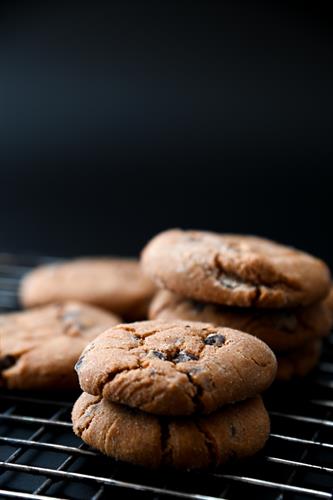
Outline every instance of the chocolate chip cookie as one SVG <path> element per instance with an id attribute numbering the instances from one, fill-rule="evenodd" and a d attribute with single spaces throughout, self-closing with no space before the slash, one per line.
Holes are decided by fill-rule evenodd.
<path id="1" fill-rule="evenodd" d="M 142 268 L 156 283 L 160 287 L 199 301 L 244 307 L 271 308 L 285 308 L 308 305 L 322 299 L 328 294 L 330 287 L 330 274 L 328 268 L 322 261 L 303 252 L 254 236 L 227 235 L 198 231 L 169 230 L 158 235 L 147 245 L 142 254 Z"/>
<path id="2" fill-rule="evenodd" d="M 239 308 L 195 301 L 191 299 L 187 299 L 166 290 L 162 290 L 157 293 L 150 306 L 149 315 L 150 319 L 171 320 L 177 319 L 191 321 L 209 322 L 218 326 L 227 327 L 249 333 L 256 336 L 269 345 L 272 350 L 279 352 L 297 348 L 312 339 L 328 336 L 333 324 L 333 311 L 332 307 L 333 295 L 333 287 L 329 295 L 322 301 L 308 306 L 282 310 L 274 310 L 246 308 Z"/>
<path id="3" fill-rule="evenodd" d="M 65 262 L 42 266 L 32 271 L 23 279 L 20 290 L 21 303 L 26 307 L 31 307 L 61 301 L 73 300 L 98 306 L 116 313 L 129 320 L 138 320 L 146 317 L 148 304 L 154 292 L 154 286 L 150 280 L 144 276 L 137 261 L 129 259 L 101 258 L 84 258 Z"/>
<path id="4" fill-rule="evenodd" d="M 318 362 L 321 354 L 322 342 L 318 340 L 309 341 L 309 342 L 300 348 L 281 355 L 277 357 L 278 367 L 276 378 L 277 381 L 288 381 L 294 378 L 304 377 L 314 369 Z"/>
<path id="5" fill-rule="evenodd" d="M 79 386 L 74 367 L 84 347 L 99 334 L 111 326 L 120 322 L 119 318 L 112 314 L 98 309 L 94 307 L 77 303 L 66 303 L 42 307 L 27 311 L 0 315 L 0 386 L 4 386 L 10 389 L 73 389 Z"/>
<path id="6" fill-rule="evenodd" d="M 234 330 L 216 327 L 209 324 L 178 321 L 169 322 L 157 321 L 147 321 L 116 326 L 103 333 L 90 344 L 85 349 L 76 366 L 81 387 L 86 393 L 102 396 L 108 400 L 134 407 L 146 412 L 164 415 L 189 415 L 196 412 L 209 413 L 223 405 L 249 398 L 264 391 L 274 380 L 276 371 L 276 358 L 268 346 L 253 336 Z"/>
<path id="7" fill-rule="evenodd" d="M 74 405 L 72 416 L 74 432 L 91 446 L 116 459 L 152 468 L 156 468 L 164 465 L 181 469 L 195 469 L 224 464 L 231 460 L 242 459 L 253 455 L 263 447 L 269 435 L 270 424 L 268 415 L 260 397 L 248 400 L 225 407 L 205 417 L 185 418 L 162 418 L 110 402 L 98 396 L 94 396 L 83 393 Z"/>

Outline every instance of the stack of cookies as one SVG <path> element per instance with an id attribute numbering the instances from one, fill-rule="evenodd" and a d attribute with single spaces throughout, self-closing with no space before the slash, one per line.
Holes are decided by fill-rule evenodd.
<path id="1" fill-rule="evenodd" d="M 151 319 L 202 321 L 247 332 L 261 339 L 268 344 L 277 355 L 278 363 L 277 379 L 288 380 L 295 376 L 304 376 L 315 366 L 319 358 L 323 338 L 329 334 L 333 321 L 333 296 L 329 269 L 322 261 L 305 253 L 261 238 L 249 236 L 227 235 L 196 231 L 169 230 L 156 236 L 143 251 L 142 258 L 143 270 L 160 288 L 151 305 L 149 315 Z"/>
<path id="2" fill-rule="evenodd" d="M 190 469 L 222 464 L 232 459 L 241 459 L 252 455 L 263 447 L 269 435 L 269 418 L 259 394 L 273 382 L 276 371 L 276 358 L 267 345 L 255 337 L 232 329 L 216 327 L 207 323 L 176 321 L 146 321 L 114 326 L 100 335 L 86 347 L 76 366 L 83 393 L 74 406 L 72 416 L 74 432 L 90 445 L 117 459 L 149 467 L 167 466 Z"/>
<path id="3" fill-rule="evenodd" d="M 0 385 L 12 389 L 71 389 L 77 386 L 76 368 L 83 393 L 75 404 L 72 415 L 74 430 L 85 442 L 118 459 L 150 467 L 165 465 L 180 468 L 201 468 L 251 456 L 263 447 L 269 434 L 269 419 L 260 395 L 275 379 L 277 367 L 276 359 L 270 348 L 278 354 L 278 378 L 286 380 L 296 375 L 305 375 L 317 362 L 323 337 L 328 334 L 333 322 L 333 301 L 329 270 L 323 262 L 307 254 L 260 238 L 189 231 L 171 230 L 157 236 L 145 247 L 142 257 L 143 276 L 138 261 L 108 258 L 81 259 L 38 268 L 24 278 L 20 291 L 21 303 L 29 310 L 0 315 Z M 150 307 L 150 321 L 121 324 L 119 315 L 127 321 L 143 318 L 155 289 L 153 282 L 160 288 Z"/>

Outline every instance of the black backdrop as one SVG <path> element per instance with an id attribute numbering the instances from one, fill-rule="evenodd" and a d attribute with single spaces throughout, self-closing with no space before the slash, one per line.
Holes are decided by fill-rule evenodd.
<path id="1" fill-rule="evenodd" d="M 0 43 L 0 251 L 28 252 L 61 255 L 101 253 L 135 254 L 154 233 L 169 227 L 206 228 L 219 231 L 248 232 L 268 236 L 313 252 L 333 263 L 333 240 L 331 235 L 332 201 L 332 125 L 333 107 L 332 42 L 331 19 L 323 4 L 230 2 L 97 2 L 12 2 L 1 3 Z"/>

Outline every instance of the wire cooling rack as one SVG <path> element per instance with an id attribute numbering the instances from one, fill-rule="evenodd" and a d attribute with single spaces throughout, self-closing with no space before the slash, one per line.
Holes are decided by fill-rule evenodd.
<path id="1" fill-rule="evenodd" d="M 85 445 L 71 431 L 70 414 L 73 403 L 78 394 L 71 394 L 0 392 L 0 498 L 98 500 L 103 499 L 142 498 L 149 499 L 176 498 L 197 500 L 254 498 L 259 499 L 331 499 L 333 495 L 333 342 L 332 335 L 325 345 L 321 362 L 316 372 L 301 382 L 270 390 L 266 398 L 272 422 L 272 433 L 264 450 L 256 457 L 243 463 L 207 472 L 150 471 L 118 462 L 103 456 Z M 0 254 L 0 310 L 9 312 L 18 308 L 17 287 L 22 276 L 37 264 L 51 261 L 46 258 L 35 258 Z"/>

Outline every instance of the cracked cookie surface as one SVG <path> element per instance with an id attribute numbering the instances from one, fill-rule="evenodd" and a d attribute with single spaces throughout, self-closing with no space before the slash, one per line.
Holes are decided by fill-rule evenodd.
<path id="1" fill-rule="evenodd" d="M 154 298 L 150 306 L 149 315 L 150 319 L 156 319 L 170 321 L 177 319 L 191 321 L 209 322 L 216 325 L 235 329 L 249 333 L 263 340 L 274 351 L 285 351 L 299 347 L 312 339 L 324 337 L 329 334 L 333 324 L 333 288 L 331 288 L 329 295 L 322 301 L 309 306 L 283 310 L 275 310 L 244 308 L 239 308 L 199 302 L 184 298 L 166 290 L 159 291 Z"/>
<path id="2" fill-rule="evenodd" d="M 283 308 L 309 304 L 321 300 L 328 294 L 330 287 L 330 276 L 329 269 L 321 260 L 302 252 L 259 237 L 211 233 L 200 231 L 183 231 L 174 229 L 161 233 L 150 241 L 142 252 L 142 266 L 144 271 L 161 288 L 165 288 L 183 296 L 201 301 L 244 307 Z"/>
<path id="3" fill-rule="evenodd" d="M 83 393 L 74 405 L 72 416 L 74 432 L 89 445 L 116 459 L 152 468 L 167 466 L 182 469 L 195 469 L 221 465 L 231 460 L 242 459 L 251 456 L 263 448 L 268 437 L 270 428 L 269 417 L 260 397 L 251 399 L 225 407 L 207 416 L 184 418 L 157 417 L 110 402 L 100 397 Z"/>
<path id="4" fill-rule="evenodd" d="M 164 415 L 188 415 L 194 413 L 210 413 L 222 405 L 246 399 L 262 392 L 273 382 L 276 371 L 276 359 L 271 350 L 261 341 L 250 335 L 226 328 L 218 328 L 210 324 L 178 321 L 147 321 L 121 325 L 111 328 L 102 334 L 86 347 L 76 366 L 81 387 L 86 393 L 102 396 L 106 399 L 133 407 L 149 413 Z"/>
<path id="5" fill-rule="evenodd" d="M 118 323 L 120 319 L 112 314 L 94 307 L 73 302 L 57 304 L 20 312 L 0 315 L 0 386 L 4 386 L 10 389 L 73 389 L 79 386 L 74 367 L 82 351 L 86 345 L 104 330 Z"/>
<path id="6" fill-rule="evenodd" d="M 277 357 L 278 365 L 276 380 L 284 382 L 295 378 L 304 377 L 308 374 L 315 368 L 319 361 L 321 353 L 322 343 L 319 339 L 314 341 L 310 341 L 300 348 L 296 349 Z"/>
<path id="7" fill-rule="evenodd" d="M 98 306 L 116 313 L 129 320 L 138 320 L 146 317 L 147 308 L 155 288 L 152 282 L 142 273 L 138 261 L 133 259 L 99 258 L 83 258 L 65 262 L 40 266 L 25 276 L 21 284 L 20 293 L 22 303 L 26 308 L 61 301 L 73 300 Z"/>

